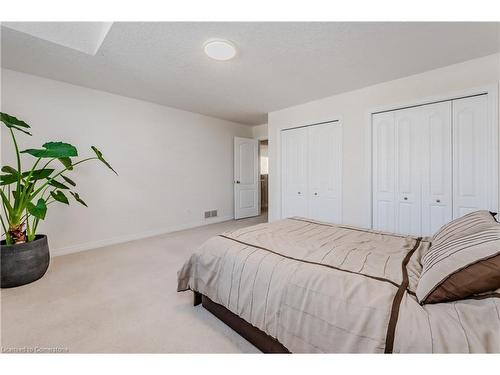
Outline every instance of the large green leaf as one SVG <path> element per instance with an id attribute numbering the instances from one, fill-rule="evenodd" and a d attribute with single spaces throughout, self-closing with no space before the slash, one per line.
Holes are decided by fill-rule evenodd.
<path id="1" fill-rule="evenodd" d="M 50 193 L 51 195 L 55 200 L 69 205 L 69 203 L 68 199 L 62 191 L 58 190 L 56 192 L 52 191 Z"/>
<path id="2" fill-rule="evenodd" d="M 91 146 L 91 148 L 95 153 L 98 159 L 102 162 L 117 175 L 119 174 L 112 168 L 112 167 L 103 157 L 102 152 L 95 147 L 96 146 Z"/>
<path id="3" fill-rule="evenodd" d="M 10 174 L 3 174 L 5 175 L 0 175 L 0 186 L 9 185 L 18 181 L 18 177 L 16 175 Z"/>
<path id="4" fill-rule="evenodd" d="M 70 188 L 65 185 L 57 181 L 53 180 L 52 179 L 49 183 L 49 185 L 53 186 L 59 189 L 66 189 L 66 190 Z"/>
<path id="5" fill-rule="evenodd" d="M 1 168 L 1 171 L 6 173 L 7 174 L 0 175 L 0 186 L 7 185 L 17 182 L 19 179 L 19 174 L 17 170 L 9 166 L 5 166 Z"/>
<path id="6" fill-rule="evenodd" d="M 47 211 L 47 208 L 46 203 L 44 199 L 40 198 L 35 206 L 32 202 L 29 202 L 27 208 L 29 213 L 35 217 L 42 220 L 44 219 Z"/>
<path id="7" fill-rule="evenodd" d="M 12 175 L 0 175 L 0 186 L 3 186 L 12 184 L 17 182 L 19 180 Z"/>
<path id="8" fill-rule="evenodd" d="M 54 171 L 54 169 L 50 169 L 46 168 L 44 169 L 42 169 L 34 170 L 31 176 L 30 180 L 33 181 L 44 179 L 48 178 Z M 27 177 L 28 176 L 30 172 L 24 172 L 22 176 L 25 177 Z"/>
<path id="9" fill-rule="evenodd" d="M 18 171 L 14 168 L 9 166 L 3 166 L 0 171 L 10 174 L 18 175 Z"/>
<path id="10" fill-rule="evenodd" d="M 0 185 L 7 185 L 18 181 L 19 175 L 17 171 L 13 168 L 8 166 L 4 166 L 1 170 L 10 174 L 0 175 Z M 22 178 L 26 178 L 31 174 L 30 181 L 35 181 L 48 178 L 54 171 L 54 169 L 50 169 L 44 168 L 46 169 L 39 169 L 35 170 L 31 173 L 31 172 L 25 172 L 22 174 Z"/>
<path id="11" fill-rule="evenodd" d="M 72 162 L 70 157 L 61 157 L 63 158 L 58 158 L 58 159 L 64 166 L 66 168 L 69 170 L 73 170 L 73 167 Z"/>
<path id="12" fill-rule="evenodd" d="M 72 194 L 76 201 L 80 203 L 86 207 L 88 207 L 86 203 L 80 198 L 79 194 L 74 192 L 69 192 Z"/>
<path id="13" fill-rule="evenodd" d="M 14 116 L 12 116 L 6 113 L 0 112 L 0 121 L 1 121 L 8 127 L 12 127 L 16 126 L 26 128 L 31 128 L 28 124 L 23 121 L 18 119 Z"/>
<path id="14" fill-rule="evenodd" d="M 20 152 L 23 153 L 27 153 L 35 157 L 40 158 L 64 158 L 78 156 L 77 149 L 72 145 L 67 143 L 59 142 L 49 142 L 42 145 L 43 149 L 28 149 Z"/>
<path id="15" fill-rule="evenodd" d="M 0 121 L 4 123 L 8 128 L 15 129 L 31 136 L 31 135 L 32 134 L 25 130 L 30 128 L 30 126 L 26 123 L 24 121 L 20 120 L 15 117 L 2 112 L 0 112 Z"/>

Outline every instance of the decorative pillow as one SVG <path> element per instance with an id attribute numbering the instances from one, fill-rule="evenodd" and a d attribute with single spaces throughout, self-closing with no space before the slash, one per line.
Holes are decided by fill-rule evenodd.
<path id="1" fill-rule="evenodd" d="M 435 234 L 428 252 L 422 256 L 422 273 L 418 283 L 416 293 L 418 300 L 421 304 L 445 302 L 462 299 L 477 293 L 482 293 L 500 288 L 500 224 L 494 218 L 494 214 L 487 211 L 477 211 L 468 214 L 445 225 Z"/>

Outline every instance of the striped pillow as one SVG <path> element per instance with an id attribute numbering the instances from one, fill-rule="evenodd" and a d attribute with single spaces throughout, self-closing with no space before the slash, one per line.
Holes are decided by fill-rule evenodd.
<path id="1" fill-rule="evenodd" d="M 423 270 L 416 291 L 417 298 L 421 304 L 452 301 L 462 299 L 478 293 L 486 292 L 500 288 L 500 224 L 495 221 L 493 214 L 487 211 L 475 211 L 445 225 L 434 235 L 430 249 L 421 259 Z"/>

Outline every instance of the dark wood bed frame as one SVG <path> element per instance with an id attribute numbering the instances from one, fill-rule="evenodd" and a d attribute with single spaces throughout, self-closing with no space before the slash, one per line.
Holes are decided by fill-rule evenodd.
<path id="1" fill-rule="evenodd" d="M 255 327 L 223 306 L 214 302 L 204 295 L 194 291 L 194 306 L 201 304 L 203 307 L 214 315 L 252 344 L 264 353 L 289 353 L 291 352 L 277 340 L 256 327 Z"/>

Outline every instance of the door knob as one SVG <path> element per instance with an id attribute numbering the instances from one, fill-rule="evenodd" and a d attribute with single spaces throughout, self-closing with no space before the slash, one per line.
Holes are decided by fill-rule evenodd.
<path id="1" fill-rule="evenodd" d="M 239 182 L 237 179 L 236 184 L 240 184 L 240 180 Z"/>
<path id="2" fill-rule="evenodd" d="M 404 200 L 408 200 L 408 198 L 406 197 L 403 198 Z"/>
<path id="3" fill-rule="evenodd" d="M 313 194 L 316 196 L 319 194 L 316 192 Z"/>
<path id="4" fill-rule="evenodd" d="M 301 195 L 301 192 L 299 190 L 298 195 Z"/>
<path id="5" fill-rule="evenodd" d="M 436 199 L 436 202 L 439 203 L 441 202 L 440 199 Z"/>

